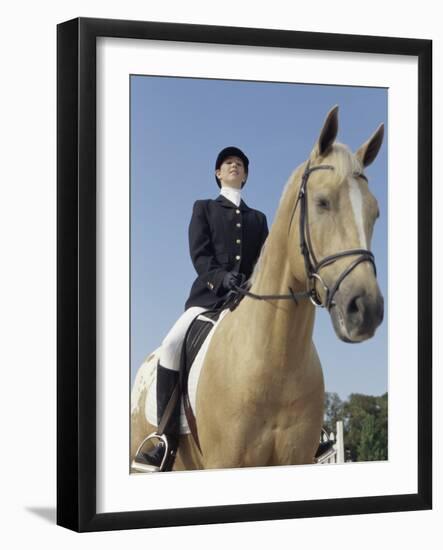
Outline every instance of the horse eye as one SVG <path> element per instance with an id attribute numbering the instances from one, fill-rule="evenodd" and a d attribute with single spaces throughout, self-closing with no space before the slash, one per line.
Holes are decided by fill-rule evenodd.
<path id="1" fill-rule="evenodd" d="M 319 197 L 316 202 L 318 207 L 324 210 L 328 210 L 330 208 L 330 204 L 329 200 L 323 197 Z"/>

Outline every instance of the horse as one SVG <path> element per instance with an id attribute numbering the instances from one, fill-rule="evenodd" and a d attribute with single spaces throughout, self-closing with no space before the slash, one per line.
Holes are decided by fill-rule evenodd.
<path id="1" fill-rule="evenodd" d="M 319 442 L 323 419 L 324 383 L 321 365 L 313 340 L 316 306 L 325 307 L 329 313 L 336 336 L 344 342 L 357 343 L 372 337 L 383 319 L 384 301 L 377 282 L 374 257 L 370 249 L 373 228 L 378 214 L 378 203 L 370 190 L 364 170 L 376 157 L 383 141 L 384 127 L 382 123 L 369 139 L 354 153 L 346 146 L 336 141 L 338 129 L 338 105 L 329 111 L 309 158 L 293 171 L 282 194 L 275 218 L 249 282 L 249 289 L 239 305 L 219 322 L 207 349 L 197 388 L 195 415 L 200 445 L 199 449 L 191 434 L 181 435 L 174 470 L 210 469 L 312 464 Z M 155 352 L 144 363 L 137 374 L 132 393 L 131 433 L 131 460 L 144 436 L 156 430 L 146 419 L 145 408 L 152 362 L 157 358 Z"/>

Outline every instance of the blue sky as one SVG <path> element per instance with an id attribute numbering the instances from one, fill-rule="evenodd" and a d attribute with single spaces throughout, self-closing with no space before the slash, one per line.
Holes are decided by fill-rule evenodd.
<path id="1" fill-rule="evenodd" d="M 387 89 L 303 84 L 256 82 L 141 76 L 131 76 L 131 377 L 132 381 L 143 359 L 158 346 L 172 325 L 182 312 L 195 274 L 189 255 L 187 235 L 194 200 L 217 197 L 218 189 L 214 177 L 215 158 L 221 149 L 229 145 L 239 146 L 250 159 L 249 177 L 242 196 L 247 204 L 264 212 L 271 226 L 285 184 L 292 170 L 307 158 L 318 136 L 327 112 L 335 103 L 340 106 L 338 140 L 356 150 L 375 130 L 381 122 L 387 123 L 388 93 Z M 376 160 L 366 171 L 372 191 L 378 200 L 381 214 L 375 228 L 372 246 L 376 259 L 380 287 L 385 299 L 385 320 L 372 340 L 357 345 L 345 344 L 336 338 L 328 313 L 317 309 L 314 338 L 322 363 L 327 391 L 336 392 L 343 398 L 354 392 L 379 395 L 387 391 L 387 304 L 387 147 L 386 140 Z"/>

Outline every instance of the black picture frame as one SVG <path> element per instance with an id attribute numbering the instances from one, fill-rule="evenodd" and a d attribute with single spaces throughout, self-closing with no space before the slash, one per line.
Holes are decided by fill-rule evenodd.
<path id="1" fill-rule="evenodd" d="M 57 180 L 58 184 L 57 215 L 57 348 L 57 524 L 79 532 L 308 517 L 431 509 L 432 503 L 432 158 L 432 42 L 428 40 L 289 31 L 100 19 L 79 18 L 57 25 L 57 112 Z M 98 37 L 130 38 L 145 40 L 158 40 L 363 53 L 394 54 L 417 57 L 418 63 L 418 329 L 418 490 L 416 494 L 237 505 L 110 513 L 96 512 L 96 322 L 96 80 L 96 41 Z"/>

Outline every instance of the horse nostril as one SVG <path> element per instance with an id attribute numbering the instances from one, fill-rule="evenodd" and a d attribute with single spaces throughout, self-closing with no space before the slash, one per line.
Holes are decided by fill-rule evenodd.
<path id="1" fill-rule="evenodd" d="M 347 296 L 339 296 L 339 298 L 344 298 L 341 307 L 338 306 L 336 314 L 337 318 L 337 323 L 345 327 L 347 337 L 349 341 L 355 342 L 370 338 L 374 334 L 376 329 L 380 324 L 383 318 L 383 298 L 379 295 L 374 296 L 366 292 L 364 288 L 359 291 L 355 291 Z"/>
<path id="2" fill-rule="evenodd" d="M 358 313 L 360 309 L 359 304 L 360 300 L 360 296 L 355 297 L 349 301 L 348 305 L 347 310 L 348 315 L 354 315 Z"/>

